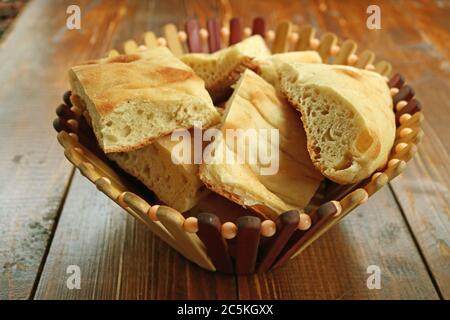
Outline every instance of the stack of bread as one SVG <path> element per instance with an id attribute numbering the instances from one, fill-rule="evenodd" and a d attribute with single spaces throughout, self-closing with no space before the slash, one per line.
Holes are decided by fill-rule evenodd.
<path id="1" fill-rule="evenodd" d="M 295 209 L 302 211 L 310 202 L 324 178 L 342 184 L 357 183 L 385 165 L 395 137 L 395 121 L 389 89 L 384 79 L 376 73 L 349 67 L 323 64 L 319 55 L 315 51 L 292 52 L 272 55 L 261 37 L 256 35 L 212 54 L 201 53 L 187 54 L 177 58 L 164 46 L 131 54 L 91 61 L 75 66 L 69 70 L 73 104 L 83 110 L 103 151 L 124 170 L 139 179 L 164 203 L 182 212 L 192 209 L 211 191 L 266 218 L 275 219 L 284 211 Z M 202 131 L 212 127 L 220 134 L 201 145 L 202 158 L 199 162 L 195 150 L 183 155 L 176 150 L 180 142 L 172 136 L 181 130 L 195 131 L 200 122 Z M 236 158 L 238 141 L 236 135 L 228 140 L 227 131 L 249 130 L 277 132 L 276 136 L 260 135 L 256 144 L 249 138 L 242 140 L 246 157 L 237 161 L 226 161 L 226 154 Z M 263 173 L 268 164 L 258 157 L 260 147 L 268 149 L 276 163 L 276 169 L 268 175 Z M 224 102 L 224 109 L 213 106 Z M 197 142 L 191 140 L 190 145 L 193 149 Z"/>

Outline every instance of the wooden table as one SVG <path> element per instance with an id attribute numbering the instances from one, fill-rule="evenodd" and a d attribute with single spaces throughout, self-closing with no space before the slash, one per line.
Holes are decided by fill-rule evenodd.
<path id="1" fill-rule="evenodd" d="M 367 8 L 371 1 L 226 1 L 94 1 L 77 1 L 82 13 L 81 30 L 67 30 L 66 25 L 66 7 L 74 1 L 33 0 L 29 3 L 4 41 L 0 50 L 0 213 L 0 299 L 237 299 L 446 299 L 450 298 L 450 210 L 449 206 L 450 76 L 450 3 L 446 1 L 384 1 L 380 4 L 382 30 L 366 29 Z M 227 20 L 234 16 L 245 16 L 244 23 L 248 26 L 255 15 L 264 15 L 272 26 L 287 17 L 298 23 L 311 23 L 320 32 L 333 31 L 343 38 L 353 38 L 363 48 L 370 48 L 381 58 L 392 62 L 395 70 L 401 72 L 413 86 L 425 109 L 425 138 L 417 155 L 404 173 L 285 267 L 265 274 L 235 277 L 206 272 L 183 258 L 99 192 L 69 164 L 56 140 L 51 124 L 62 94 L 68 87 L 65 70 L 80 60 L 102 56 L 109 48 L 120 47 L 124 40 L 138 38 L 144 31 L 151 30 L 161 33 L 163 24 L 174 22 L 180 27 L 188 17 L 197 17 L 204 26 L 206 17 L 216 15 Z M 66 285 L 67 267 L 75 264 L 81 269 L 81 290 L 69 290 Z M 381 271 L 381 289 L 369 290 L 366 284 L 368 265 L 378 265 Z"/>

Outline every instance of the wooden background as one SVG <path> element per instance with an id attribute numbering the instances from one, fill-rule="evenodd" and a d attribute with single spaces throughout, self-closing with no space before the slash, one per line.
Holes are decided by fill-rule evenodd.
<path id="1" fill-rule="evenodd" d="M 450 299 L 450 211 L 449 206 L 450 74 L 450 1 L 375 1 L 381 8 L 382 30 L 369 30 L 365 27 L 366 9 L 373 1 L 155 1 L 66 1 L 34 0 L 29 3 L 1 44 L 0 59 L 0 299 L 258 299 Z M 392 62 L 395 70 L 401 72 L 415 89 L 425 108 L 425 138 L 416 157 L 404 173 L 285 267 L 266 274 L 239 277 L 208 273 L 184 259 L 99 192 L 71 166 L 64 156 L 51 126 L 55 109 L 68 85 L 65 71 L 79 60 L 98 57 L 130 38 L 138 40 L 144 31 L 151 30 L 161 33 L 163 24 L 175 22 L 180 28 L 188 17 L 197 17 L 204 26 L 206 17 L 216 15 L 224 19 L 241 16 L 248 27 L 255 16 L 264 15 L 271 26 L 288 17 L 298 24 L 311 23 L 321 33 L 328 30 L 337 33 L 342 39 L 353 38 L 363 48 L 370 48 L 381 58 Z M 69 30 L 65 27 L 67 5 L 77 3 L 82 11 L 81 30 Z M 81 290 L 69 290 L 66 285 L 68 265 L 78 265 L 81 269 Z M 381 290 L 369 290 L 366 285 L 368 265 L 378 265 L 381 270 Z"/>

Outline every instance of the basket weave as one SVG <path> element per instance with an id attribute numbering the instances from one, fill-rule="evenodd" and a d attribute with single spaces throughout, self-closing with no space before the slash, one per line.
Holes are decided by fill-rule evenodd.
<path id="1" fill-rule="evenodd" d="M 95 137 L 78 108 L 71 105 L 69 92 L 64 95 L 64 103 L 58 107 L 54 126 L 58 133 L 58 140 L 64 148 L 64 154 L 71 163 L 101 191 L 185 257 L 207 270 L 241 274 L 266 271 L 283 264 L 300 253 L 355 208 L 404 170 L 407 162 L 417 151 L 417 145 L 424 136 L 420 126 L 423 119 L 420 103 L 414 97 L 414 90 L 404 83 L 403 77 L 397 74 L 388 80 L 392 67 L 387 61 L 380 61 L 374 65 L 375 54 L 367 49 L 356 56 L 357 45 L 352 39 L 340 43 L 336 35 L 329 32 L 323 34 L 319 39 L 315 38 L 315 30 L 310 26 L 297 26 L 288 21 L 281 22 L 274 31 L 266 29 L 264 18 L 255 18 L 252 28 L 242 28 L 239 18 L 233 18 L 227 27 L 220 28 L 219 20 L 213 18 L 208 20 L 206 29 L 200 28 L 197 21 L 193 19 L 186 22 L 185 31 L 178 31 L 174 24 L 164 26 L 164 37 L 157 38 L 153 32 L 146 32 L 143 37 L 145 47 L 150 48 L 166 44 L 176 56 L 188 52 L 212 52 L 235 43 L 252 34 L 262 34 L 273 53 L 295 50 L 317 50 L 325 63 L 350 65 L 375 71 L 386 77 L 392 93 L 397 128 L 395 142 L 386 167 L 369 178 L 353 185 L 340 185 L 327 181 L 315 196 L 316 207 L 310 214 L 313 225 L 307 230 L 299 230 L 299 212 L 289 211 L 281 214 L 275 223 L 276 231 L 270 234 L 261 232 L 261 225 L 273 223 L 253 216 L 238 217 L 237 223 L 226 222 L 227 230 L 236 230 L 234 239 L 225 239 L 223 225 L 218 216 L 210 213 L 199 213 L 187 226 L 185 217 L 173 208 L 155 204 L 155 198 L 132 177 L 126 174 L 107 158 L 97 145 Z M 132 53 L 141 49 L 134 39 L 124 42 L 124 53 Z M 111 50 L 107 56 L 119 55 L 118 50 Z"/>

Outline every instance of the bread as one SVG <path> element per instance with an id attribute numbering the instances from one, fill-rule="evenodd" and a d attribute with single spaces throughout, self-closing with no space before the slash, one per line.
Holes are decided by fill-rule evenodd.
<path id="1" fill-rule="evenodd" d="M 376 170 L 382 168 L 386 163 L 395 138 L 395 120 L 392 100 L 389 89 L 383 77 L 376 73 L 347 66 L 342 66 L 319 64 L 284 63 L 280 69 L 280 88 L 291 104 L 301 112 L 302 118 L 308 141 L 308 151 L 315 166 L 328 178 L 338 183 L 344 184 L 355 183 L 367 177 Z"/>
<path id="2" fill-rule="evenodd" d="M 209 193 L 202 182 L 199 178 L 199 169 L 197 164 L 183 164 L 185 163 L 176 164 L 172 161 L 172 150 L 179 141 L 171 141 L 170 135 L 159 138 L 151 144 L 135 151 L 118 153 L 109 153 L 108 157 L 114 161 L 123 169 L 128 173 L 136 177 L 146 186 L 153 191 L 158 198 L 166 204 L 182 213 L 196 206 L 199 200 Z M 175 151 L 173 157 L 179 157 Z"/>
<path id="3" fill-rule="evenodd" d="M 198 53 L 192 53 L 181 56 L 180 59 L 194 70 L 196 74 L 204 80 L 206 88 L 215 102 L 219 102 L 229 97 L 232 91 L 231 86 L 238 80 L 241 73 L 248 68 L 254 70 L 258 69 L 258 61 L 266 58 L 270 56 L 270 51 L 267 47 L 263 38 L 257 34 L 227 48 L 218 51 L 212 54 Z"/>
<path id="4" fill-rule="evenodd" d="M 92 122 L 94 132 L 100 145 L 105 153 L 116 152 L 124 152 L 136 150 L 173 131 L 178 128 L 192 128 L 195 121 L 201 121 L 204 128 L 220 122 L 220 116 L 214 107 L 202 80 L 186 65 L 177 58 L 165 46 L 138 53 L 113 57 L 90 62 L 71 68 L 69 72 L 73 103 L 82 108 L 86 107 Z"/>
<path id="5" fill-rule="evenodd" d="M 286 101 L 277 96 L 276 89 L 252 71 L 246 70 L 236 85 L 233 95 L 227 104 L 221 128 L 221 131 L 225 137 L 227 129 L 254 129 L 258 132 L 263 132 L 259 129 L 278 129 L 279 137 L 279 160 L 278 170 L 273 174 L 263 175 L 261 169 L 267 167 L 260 161 L 251 164 L 247 157 L 245 163 L 220 161 L 226 151 L 236 154 L 236 139 L 219 139 L 214 142 L 215 151 L 208 163 L 200 164 L 200 178 L 209 188 L 218 193 L 241 205 L 252 209 L 268 218 L 274 219 L 283 212 L 292 209 L 303 209 L 308 203 L 314 194 L 323 178 L 313 165 L 308 154 L 304 130 L 294 109 L 289 106 Z M 245 143 L 246 151 L 254 153 L 258 152 L 250 140 L 246 138 Z M 260 146 L 273 144 L 276 149 L 276 143 L 269 137 L 259 139 Z"/>
<path id="6" fill-rule="evenodd" d="M 290 52 L 275 54 L 266 59 L 259 62 L 259 67 L 261 71 L 260 76 L 265 80 L 277 88 L 279 84 L 279 76 L 278 71 L 280 67 L 283 62 L 290 62 L 313 63 L 322 63 L 322 60 L 319 54 L 315 51 L 294 51 Z"/>

